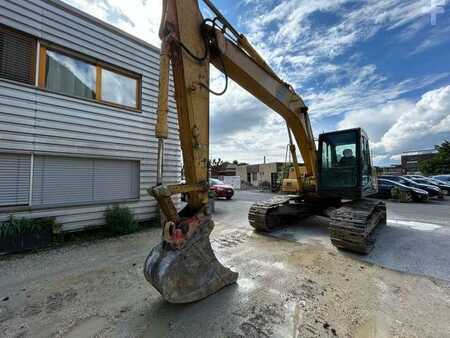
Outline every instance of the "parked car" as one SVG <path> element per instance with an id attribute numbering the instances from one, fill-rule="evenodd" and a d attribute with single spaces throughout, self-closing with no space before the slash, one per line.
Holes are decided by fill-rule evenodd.
<path id="1" fill-rule="evenodd" d="M 435 175 L 437 176 L 432 176 L 432 178 L 438 180 L 442 182 L 449 183 L 450 185 L 450 175 Z"/>
<path id="2" fill-rule="evenodd" d="M 217 179 L 211 178 L 209 180 L 210 185 L 210 189 L 214 191 L 216 195 L 217 198 L 221 197 L 226 199 L 229 200 L 233 197 L 234 193 L 234 190 L 232 186 L 227 185 L 223 182 Z"/>
<path id="3" fill-rule="evenodd" d="M 406 177 L 402 176 L 381 176 L 379 178 L 381 179 L 385 179 L 400 183 L 409 187 L 413 187 L 415 188 L 424 190 L 428 192 L 430 198 L 431 197 L 437 197 L 443 199 L 444 195 L 441 189 L 435 186 L 430 184 L 426 184 L 418 183 Z"/>
<path id="4" fill-rule="evenodd" d="M 419 175 L 405 175 L 405 177 L 409 178 L 418 183 L 426 184 L 430 184 L 438 187 L 443 191 L 445 195 L 449 195 L 450 193 L 450 182 L 448 183 L 443 182 L 432 178 Z"/>
<path id="5" fill-rule="evenodd" d="M 405 191 L 411 194 L 411 198 L 415 201 L 424 201 L 428 200 L 429 195 L 427 191 L 417 188 L 413 187 L 409 187 L 400 183 L 391 180 L 379 178 L 378 181 L 378 193 L 373 197 L 382 198 L 391 198 L 391 192 L 393 188 L 397 188 L 401 191 Z"/>

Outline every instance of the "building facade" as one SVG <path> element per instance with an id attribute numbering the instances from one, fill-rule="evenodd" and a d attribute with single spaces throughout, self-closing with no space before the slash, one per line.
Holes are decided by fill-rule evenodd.
<path id="1" fill-rule="evenodd" d="M 283 167 L 285 163 L 277 162 L 269 163 L 252 165 L 248 165 L 238 166 L 236 170 L 236 175 L 241 177 L 241 181 L 245 182 L 250 185 L 257 187 L 263 184 L 271 186 L 269 187 L 274 187 L 276 184 Z"/>
<path id="2" fill-rule="evenodd" d="M 403 167 L 400 165 L 392 165 L 388 167 L 376 167 L 378 176 L 379 175 L 388 175 L 399 176 L 403 174 Z"/>
<path id="3" fill-rule="evenodd" d="M 157 215 L 156 202 L 146 192 L 156 181 L 157 140 L 154 136 L 159 76 L 159 50 L 152 46 L 120 30 L 57 0 L 0 0 L 0 222 L 12 215 L 19 217 L 55 217 L 64 232 L 104 224 L 104 210 L 113 203 L 130 207 L 139 221 L 147 220 Z M 171 94 L 169 118 L 170 135 L 165 148 L 165 183 L 176 183 L 179 179 L 181 166 L 175 102 Z"/>
<path id="4" fill-rule="evenodd" d="M 401 165 L 403 169 L 403 173 L 408 174 L 420 174 L 419 163 L 422 161 L 432 159 L 437 154 L 437 150 L 422 150 L 418 151 L 414 151 L 401 154 Z"/>

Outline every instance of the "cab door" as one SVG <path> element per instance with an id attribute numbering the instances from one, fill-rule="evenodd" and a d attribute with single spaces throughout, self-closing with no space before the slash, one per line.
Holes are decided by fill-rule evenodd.
<path id="1" fill-rule="evenodd" d="M 365 196 L 377 193 L 378 186 L 376 180 L 376 172 L 373 166 L 372 161 L 369 144 L 369 141 L 367 137 L 364 133 L 361 133 L 361 181 L 362 195 Z"/>

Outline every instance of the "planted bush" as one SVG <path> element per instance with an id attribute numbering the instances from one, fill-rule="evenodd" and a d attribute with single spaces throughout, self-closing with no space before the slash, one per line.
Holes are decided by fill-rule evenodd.
<path id="1" fill-rule="evenodd" d="M 105 216 L 106 226 L 109 231 L 113 234 L 118 235 L 122 235 L 132 233 L 138 230 L 139 225 L 130 209 L 127 207 L 121 207 L 118 205 L 116 205 L 111 208 L 108 208 L 105 212 Z"/>
<path id="2" fill-rule="evenodd" d="M 53 230 L 56 226 L 56 222 L 54 218 L 46 218 L 32 219 L 24 218 L 18 219 L 11 216 L 8 221 L 0 223 L 0 253 L 9 253 L 41 248 L 48 246 L 51 243 L 53 235 Z"/>
<path id="3" fill-rule="evenodd" d="M 36 233 L 45 232 L 51 230 L 55 227 L 56 223 L 54 218 L 46 218 L 32 219 L 24 218 L 18 219 L 10 216 L 9 220 L 4 222 L 0 223 L 0 239 L 10 239 L 22 234 L 29 233 Z"/>

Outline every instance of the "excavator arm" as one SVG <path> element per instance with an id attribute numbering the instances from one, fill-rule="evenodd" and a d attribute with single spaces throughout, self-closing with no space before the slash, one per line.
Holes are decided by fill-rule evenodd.
<path id="1" fill-rule="evenodd" d="M 212 4 L 209 0 L 204 1 L 216 15 L 215 20 L 203 20 L 197 0 L 164 0 L 163 15 L 160 32 L 162 43 L 160 68 L 160 90 L 158 106 L 158 120 L 156 128 L 156 136 L 159 140 L 159 159 L 163 158 L 163 139 L 167 137 L 168 92 L 169 82 L 169 65 L 172 65 L 181 144 L 187 185 L 185 189 L 189 192 L 188 204 L 194 209 L 198 209 L 207 203 L 207 191 L 206 186 L 208 174 L 209 146 L 209 97 L 212 91 L 209 87 L 209 67 L 210 63 L 277 113 L 283 117 L 287 124 L 293 158 L 296 163 L 295 146 L 291 137 L 292 132 L 305 164 L 308 179 L 304 180 L 295 162 L 298 184 L 302 191 L 306 182 L 309 186 L 309 191 L 315 190 L 317 173 L 316 147 L 308 115 L 308 109 L 302 99 L 291 86 L 280 79 L 244 37 L 235 30 Z M 164 189 L 165 202 L 161 204 L 163 212 L 173 222 L 177 221 L 175 209 L 169 205 L 170 201 L 167 197 L 170 193 Z M 162 171 L 158 170 L 158 185 L 161 185 Z M 162 168 L 162 160 L 157 167 Z"/>
<path id="2" fill-rule="evenodd" d="M 163 12 L 160 34 L 162 42 L 160 62 L 160 76 L 156 134 L 159 141 L 158 156 L 157 185 L 149 191 L 158 202 L 164 219 L 162 244 L 152 251 L 146 263 L 145 274 L 150 283 L 158 289 L 165 299 L 172 302 L 187 302 L 200 299 L 235 281 L 237 274 L 222 266 L 215 257 L 208 238 L 214 224 L 208 209 L 209 114 L 210 94 L 209 68 L 211 63 L 228 78 L 233 80 L 285 119 L 287 125 L 299 188 L 308 185 L 308 192 L 316 191 L 317 164 L 315 143 L 308 116 L 308 108 L 292 87 L 281 80 L 244 37 L 231 26 L 209 0 L 203 0 L 217 17 L 204 20 L 197 0 L 163 0 Z M 186 179 L 186 184 L 169 186 L 163 184 L 164 139 L 168 138 L 168 100 L 171 65 L 178 115 L 179 132 Z M 172 194 L 187 192 L 188 206 L 178 214 L 171 198 Z M 301 152 L 307 171 L 306 178 L 301 176 L 292 139 L 291 131 Z"/>

